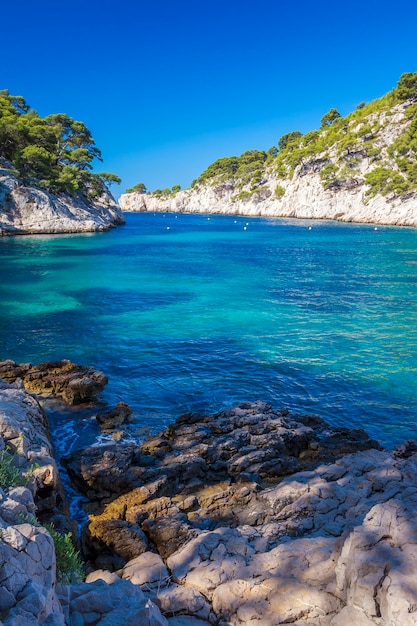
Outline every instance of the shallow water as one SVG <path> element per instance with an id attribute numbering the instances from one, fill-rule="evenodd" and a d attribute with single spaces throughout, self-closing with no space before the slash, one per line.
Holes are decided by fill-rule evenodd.
<path id="1" fill-rule="evenodd" d="M 108 233 L 86 235 L 13 237 L 0 239 L 1 297 L 0 358 L 36 362 L 65 358 L 103 370 L 111 381 L 100 399 L 111 405 L 123 399 L 133 407 L 136 419 L 129 429 L 133 437 L 136 428 L 160 429 L 186 411 L 211 413 L 241 401 L 260 399 L 298 411 L 317 413 L 333 424 L 364 427 L 385 445 L 392 446 L 407 438 L 417 436 L 417 229 L 225 216 L 126 214 L 127 224 Z M 81 447 L 99 434 L 88 412 L 67 411 L 52 415 L 56 441 L 60 451 Z"/>

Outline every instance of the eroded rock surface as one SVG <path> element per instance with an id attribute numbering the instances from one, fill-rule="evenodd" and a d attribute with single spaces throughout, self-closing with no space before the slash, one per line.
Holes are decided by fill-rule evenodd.
<path id="1" fill-rule="evenodd" d="M 99 412 L 95 416 L 101 428 L 105 432 L 112 432 L 116 428 L 126 423 L 132 418 L 133 412 L 130 406 L 124 402 L 118 402 L 116 406 L 107 411 Z"/>
<path id="2" fill-rule="evenodd" d="M 102 556 L 117 575 L 140 586 L 145 595 L 159 606 L 170 623 L 211 624 L 226 626 L 275 626 L 288 623 L 307 626 L 417 625 L 417 527 L 414 515 L 417 509 L 417 443 L 408 441 L 394 452 L 383 451 L 363 431 L 331 428 L 316 416 L 290 415 L 287 410 L 275 411 L 263 402 L 247 403 L 213 416 L 182 415 L 172 426 L 138 446 L 120 444 L 81 451 L 66 461 L 79 487 L 93 499 L 92 513 L 83 539 L 88 559 L 99 566 Z M 133 553 L 132 542 L 139 528 L 142 533 Z M 116 532 L 103 538 L 102 528 L 111 529 L 112 523 Z M 128 540 L 120 548 L 122 527 Z"/>
<path id="3" fill-rule="evenodd" d="M 123 213 L 109 192 L 104 187 L 101 195 L 93 200 L 85 197 L 82 193 L 78 192 L 73 195 L 66 193 L 57 195 L 31 186 L 25 185 L 13 175 L 9 164 L 0 158 L 0 235 L 12 235 L 50 233 L 75 233 L 103 231 L 124 223 Z"/>
<path id="4" fill-rule="evenodd" d="M 46 415 L 37 401 L 18 386 L 9 384 L 0 379 L 0 478 L 2 486 L 0 490 L 0 624 L 7 626 L 112 626 L 117 623 L 126 626 L 169 626 L 158 607 L 143 593 L 140 587 L 115 575 L 97 576 L 88 583 L 57 584 L 57 561 L 53 537 L 40 523 L 43 517 L 66 532 L 75 529 L 66 524 L 62 509 L 64 495 L 48 435 Z M 24 479 L 27 474 L 28 487 L 11 484 Z M 10 460 L 12 471 L 6 470 Z"/>
<path id="5" fill-rule="evenodd" d="M 46 362 L 36 365 L 28 363 L 16 363 L 11 360 L 0 361 L 0 377 L 9 382 L 22 381 L 24 387 L 27 392 L 43 396 L 56 396 L 61 398 L 70 405 L 74 405 L 94 401 L 99 393 L 103 390 L 108 381 L 107 377 L 101 372 L 93 368 L 75 364 L 68 360 L 65 359 L 53 362 Z"/>

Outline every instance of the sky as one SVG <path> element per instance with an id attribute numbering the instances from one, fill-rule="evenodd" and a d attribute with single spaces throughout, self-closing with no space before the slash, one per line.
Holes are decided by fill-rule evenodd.
<path id="1" fill-rule="evenodd" d="M 321 117 L 333 106 L 344 116 L 362 102 L 371 100 L 394 88 L 402 72 L 417 72 L 417 3 L 413 0 L 399 0 L 394 4 L 385 0 L 316 1 L 244 0 L 151 0 L 24 0 L 3 3 L 0 12 L 2 60 L 0 66 L 0 88 L 23 97 L 41 116 L 61 112 L 87 124 L 104 159 L 95 170 L 113 172 L 122 178 L 122 184 L 111 189 L 116 197 L 138 182 L 143 182 L 149 191 L 179 184 L 185 188 L 218 157 L 237 155 L 248 149 L 270 149 L 284 133 L 294 130 L 305 132 L 319 127 Z"/>

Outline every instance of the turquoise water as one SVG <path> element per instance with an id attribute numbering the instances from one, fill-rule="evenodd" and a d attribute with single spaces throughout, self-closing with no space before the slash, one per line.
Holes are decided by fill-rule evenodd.
<path id="1" fill-rule="evenodd" d="M 103 369 L 111 381 L 101 398 L 110 405 L 122 399 L 134 408 L 135 420 L 130 429 L 145 427 L 158 430 L 186 411 L 215 412 L 240 401 L 262 399 L 282 408 L 316 413 L 336 425 L 360 426 L 389 447 L 407 438 L 417 436 L 417 230 L 322 222 L 312 222 L 221 216 L 126 214 L 127 224 L 110 232 L 88 235 L 14 237 L 0 239 L 1 285 L 0 358 L 34 362 L 64 358 Z M 54 416 L 55 436 L 79 445 L 96 434 L 94 421 L 83 413 L 72 411 Z"/>

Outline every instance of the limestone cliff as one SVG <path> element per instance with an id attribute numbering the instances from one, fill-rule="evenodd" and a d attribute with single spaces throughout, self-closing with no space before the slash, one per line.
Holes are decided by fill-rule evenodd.
<path id="1" fill-rule="evenodd" d="M 397 88 L 379 100 L 362 106 L 344 118 L 339 116 L 329 125 L 303 135 L 297 131 L 283 136 L 279 142 L 279 147 L 265 152 L 254 150 L 243 153 L 240 157 L 229 157 L 217 160 L 194 182 L 192 188 L 177 192 L 168 190 L 151 193 L 128 193 L 121 196 L 120 205 L 123 211 L 214 213 L 253 216 L 337 220 L 341 221 L 410 226 L 417 226 L 417 95 L 401 101 Z"/>
<path id="2" fill-rule="evenodd" d="M 105 231 L 124 222 L 123 214 L 110 193 L 103 187 L 103 193 L 94 200 L 89 200 L 80 193 L 73 195 L 68 194 L 54 195 L 36 187 L 23 185 L 20 181 L 4 163 L 0 163 L 0 235 L 63 233 L 76 233 L 100 231 Z"/>

